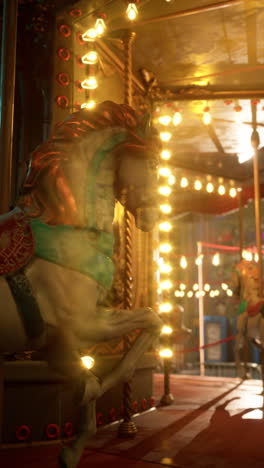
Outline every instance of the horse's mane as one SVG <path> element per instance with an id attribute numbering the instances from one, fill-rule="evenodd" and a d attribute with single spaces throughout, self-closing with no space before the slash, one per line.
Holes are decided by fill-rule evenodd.
<path id="1" fill-rule="evenodd" d="M 111 101 L 105 101 L 97 106 L 95 111 L 83 110 L 73 113 L 63 122 L 57 125 L 52 135 L 43 143 L 36 148 L 31 155 L 28 162 L 28 172 L 17 204 L 31 217 L 39 217 L 44 221 L 51 224 L 74 224 L 74 220 L 77 209 L 73 195 L 64 173 L 63 163 L 77 156 L 73 149 L 86 138 L 89 133 L 111 127 L 123 128 L 127 130 L 127 139 L 115 147 L 116 155 L 128 150 L 136 157 L 151 157 L 157 159 L 157 151 L 158 147 L 157 138 L 147 134 L 141 123 L 140 117 L 130 106 L 123 104 L 117 104 Z"/>

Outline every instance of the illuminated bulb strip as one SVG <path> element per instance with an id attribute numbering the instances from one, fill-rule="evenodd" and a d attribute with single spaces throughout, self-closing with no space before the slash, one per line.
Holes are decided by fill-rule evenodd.
<path id="1" fill-rule="evenodd" d="M 82 104 L 81 107 L 83 109 L 93 109 L 96 105 L 95 101 L 93 100 L 89 100 L 89 101 Z"/>
<path id="2" fill-rule="evenodd" d="M 160 132 L 160 138 L 163 142 L 167 142 L 171 139 L 172 135 L 170 132 Z"/>
<path id="3" fill-rule="evenodd" d="M 91 369 L 94 365 L 94 359 L 90 356 L 84 356 L 80 358 L 82 359 L 81 360 L 83 364 L 87 369 Z"/>
<path id="4" fill-rule="evenodd" d="M 171 174 L 171 170 L 167 167 L 163 167 L 159 168 L 159 175 L 166 177 L 169 177 Z"/>
<path id="5" fill-rule="evenodd" d="M 172 334 L 173 330 L 171 326 L 167 325 L 163 325 L 162 329 L 161 330 L 161 334 L 169 335 Z"/>
<path id="6" fill-rule="evenodd" d="M 94 76 L 90 76 L 90 77 L 82 81 L 81 84 L 82 88 L 87 89 L 96 89 L 98 85 L 96 78 Z"/>
<path id="7" fill-rule="evenodd" d="M 167 222 L 164 222 L 159 224 L 159 228 L 161 231 L 168 232 L 170 231 L 172 227 L 171 223 Z"/>
<path id="8" fill-rule="evenodd" d="M 129 3 L 126 12 L 127 17 L 130 21 L 134 21 L 137 18 L 138 14 L 138 10 L 136 4 L 133 2 Z"/>
<path id="9" fill-rule="evenodd" d="M 172 350 L 168 348 L 165 348 L 161 350 L 160 351 L 159 353 L 160 357 L 166 358 L 170 358 L 174 355 L 173 354 Z"/>
<path id="10" fill-rule="evenodd" d="M 164 204 L 160 205 L 160 210 L 165 214 L 167 214 L 171 212 L 171 206 L 167 204 Z"/>
<path id="11" fill-rule="evenodd" d="M 162 150 L 161 154 L 161 158 L 164 160 L 169 160 L 171 157 L 171 152 L 168 150 Z"/>
<path id="12" fill-rule="evenodd" d="M 162 313 L 168 313 L 172 311 L 172 304 L 171 304 L 167 302 L 165 303 L 163 303 L 159 305 L 159 312 Z"/>
<path id="13" fill-rule="evenodd" d="M 81 59 L 83 64 L 93 64 L 97 63 L 98 59 L 98 55 L 96 51 L 89 51 L 88 53 L 84 55 Z"/>
<path id="14" fill-rule="evenodd" d="M 160 116 L 158 120 L 159 123 L 165 126 L 169 125 L 171 122 L 171 117 L 168 115 L 162 115 L 164 116 Z"/>
<path id="15" fill-rule="evenodd" d="M 104 21 L 103 18 L 98 18 L 96 21 L 95 25 L 95 29 L 97 33 L 97 34 L 100 38 L 104 33 L 106 29 L 106 26 Z"/>
<path id="16" fill-rule="evenodd" d="M 171 188 L 168 186 L 160 186 L 158 190 L 159 193 L 164 196 L 169 196 L 171 193 Z"/>
<path id="17" fill-rule="evenodd" d="M 97 38 L 98 34 L 95 28 L 91 28 L 87 30 L 82 36 L 83 41 L 89 41 L 87 42 L 93 41 Z"/>

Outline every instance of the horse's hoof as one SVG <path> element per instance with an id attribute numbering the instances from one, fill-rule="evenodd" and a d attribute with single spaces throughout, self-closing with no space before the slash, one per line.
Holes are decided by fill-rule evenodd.
<path id="1" fill-rule="evenodd" d="M 58 460 L 59 466 L 61 468 L 76 468 L 79 461 L 79 458 L 78 456 L 76 460 L 76 455 L 73 449 L 69 447 L 63 447 L 59 454 Z"/>

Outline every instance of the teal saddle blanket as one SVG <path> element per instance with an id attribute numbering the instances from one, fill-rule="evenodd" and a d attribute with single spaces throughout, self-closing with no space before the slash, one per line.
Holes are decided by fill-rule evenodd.
<path id="1" fill-rule="evenodd" d="M 114 239 L 113 234 L 86 228 L 76 228 L 71 226 L 63 225 L 55 226 L 49 225 L 37 219 L 32 219 L 31 224 L 35 241 L 35 254 L 41 258 L 72 270 L 77 271 L 91 278 L 106 288 L 111 287 L 114 271 L 114 265 L 112 260 Z"/>

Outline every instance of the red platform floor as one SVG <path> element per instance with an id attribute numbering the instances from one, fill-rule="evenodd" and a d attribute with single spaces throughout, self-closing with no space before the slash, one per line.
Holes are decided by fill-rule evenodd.
<path id="1" fill-rule="evenodd" d="M 102 428 L 88 443 L 78 468 L 154 468 L 165 466 L 181 468 L 264 468 L 264 426 L 262 384 L 259 380 L 242 381 L 231 378 L 172 375 L 170 380 L 172 393 L 175 400 L 171 406 L 159 407 L 134 417 L 139 432 L 134 439 L 121 439 L 116 436 L 118 423 Z M 1 449 L 0 454 L 0 468 L 57 468 L 56 459 L 60 446 L 49 446 L 8 449 Z M 158 403 L 163 393 L 163 375 L 155 374 L 155 396 Z"/>

